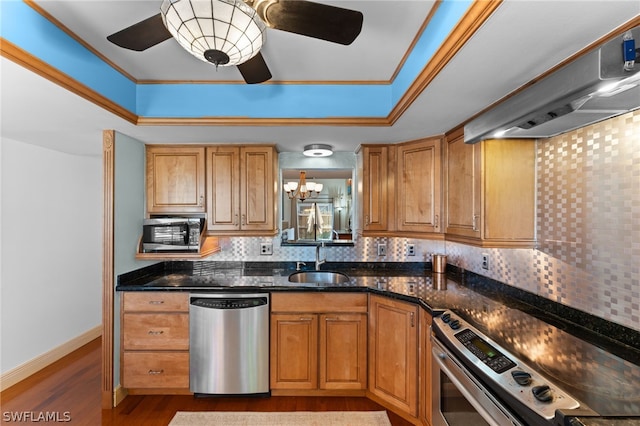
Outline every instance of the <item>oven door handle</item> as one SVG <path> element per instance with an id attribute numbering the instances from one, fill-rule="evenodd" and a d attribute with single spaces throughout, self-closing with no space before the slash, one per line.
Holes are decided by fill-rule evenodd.
<path id="1" fill-rule="evenodd" d="M 486 395 L 482 388 L 479 387 L 475 381 L 466 374 L 463 370 L 459 370 L 468 380 L 468 384 L 463 384 L 457 377 L 455 373 L 448 367 L 444 361 L 448 360 L 455 364 L 455 361 L 443 350 L 435 344 L 432 350 L 433 358 L 437 363 L 439 367 L 448 377 L 454 384 L 458 390 L 488 423 L 492 426 L 501 426 L 481 404 L 476 399 L 467 389 L 466 386 L 471 385 L 475 386 L 478 390 Z"/>

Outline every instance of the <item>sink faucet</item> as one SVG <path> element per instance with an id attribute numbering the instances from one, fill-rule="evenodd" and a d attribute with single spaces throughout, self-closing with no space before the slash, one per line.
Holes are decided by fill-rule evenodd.
<path id="1" fill-rule="evenodd" d="M 320 270 L 320 265 L 326 262 L 326 254 L 325 252 L 325 257 L 324 259 L 320 259 L 320 249 L 326 245 L 323 241 L 321 244 L 316 246 L 316 253 L 315 268 L 316 270 Z"/>
<path id="2" fill-rule="evenodd" d="M 332 230 L 332 233 L 335 234 L 335 239 L 338 240 L 339 238 L 339 234 L 336 230 Z"/>

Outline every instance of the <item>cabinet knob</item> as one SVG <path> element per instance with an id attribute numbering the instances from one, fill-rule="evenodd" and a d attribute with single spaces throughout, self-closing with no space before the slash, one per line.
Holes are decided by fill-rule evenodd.
<path id="1" fill-rule="evenodd" d="M 435 215 L 434 222 L 434 228 L 438 228 L 439 226 L 439 215 Z"/>
<path id="2" fill-rule="evenodd" d="M 202 195 L 200 195 L 199 200 L 199 206 L 203 206 L 204 196 Z"/>

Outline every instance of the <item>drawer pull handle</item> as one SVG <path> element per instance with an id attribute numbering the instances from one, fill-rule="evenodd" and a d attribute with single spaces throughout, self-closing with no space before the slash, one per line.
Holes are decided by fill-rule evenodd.
<path id="1" fill-rule="evenodd" d="M 326 321 L 337 321 L 340 319 L 333 317 L 326 317 Z"/>
<path id="2" fill-rule="evenodd" d="M 155 305 L 161 305 L 165 303 L 164 300 L 158 300 L 160 301 L 153 300 L 148 302 L 150 303 L 148 304 Z"/>
<path id="3" fill-rule="evenodd" d="M 164 370 L 162 369 L 158 370 L 150 370 L 148 371 L 148 375 L 156 375 L 163 374 L 164 372 Z"/>
<path id="4" fill-rule="evenodd" d="M 161 335 L 165 332 L 161 330 L 160 331 L 150 330 L 149 330 L 148 333 L 148 335 Z"/>
<path id="5" fill-rule="evenodd" d="M 312 318 L 306 317 L 300 317 L 299 320 L 302 321 L 312 321 Z"/>

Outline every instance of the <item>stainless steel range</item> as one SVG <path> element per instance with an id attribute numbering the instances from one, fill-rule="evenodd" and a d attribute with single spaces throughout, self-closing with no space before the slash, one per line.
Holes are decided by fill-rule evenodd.
<path id="1" fill-rule="evenodd" d="M 540 375 L 531 367 L 474 327 L 451 311 L 447 311 L 432 321 L 434 330 L 432 365 L 433 412 L 434 426 L 483 425 L 550 425 L 554 419 L 556 409 L 575 409 L 580 407 L 580 403 L 555 384 Z"/>

